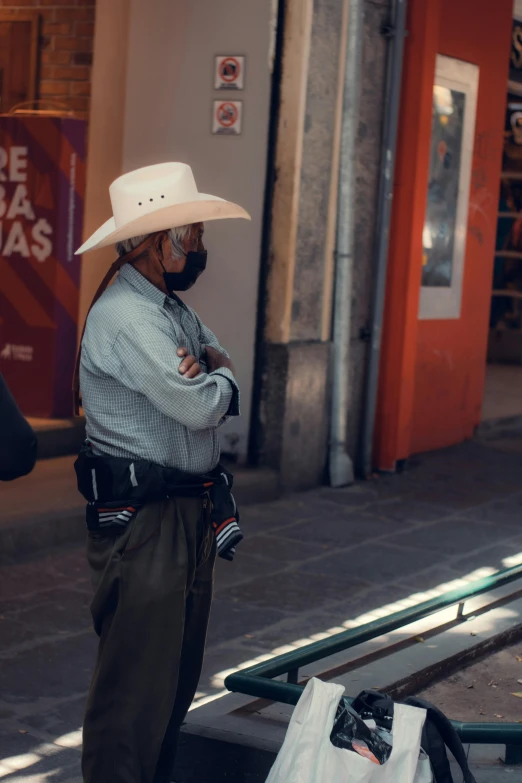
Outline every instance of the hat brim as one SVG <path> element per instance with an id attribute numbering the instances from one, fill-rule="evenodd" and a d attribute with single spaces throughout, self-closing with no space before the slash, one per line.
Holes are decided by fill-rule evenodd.
<path id="1" fill-rule="evenodd" d="M 81 255 L 90 251 L 108 246 L 127 239 L 169 229 L 201 222 L 207 222 L 213 220 L 239 218 L 250 220 L 250 214 L 240 206 L 217 197 L 206 194 L 200 194 L 199 200 L 168 206 L 147 214 L 116 229 L 115 220 L 111 218 L 92 234 L 90 238 L 76 251 L 75 255 Z"/>

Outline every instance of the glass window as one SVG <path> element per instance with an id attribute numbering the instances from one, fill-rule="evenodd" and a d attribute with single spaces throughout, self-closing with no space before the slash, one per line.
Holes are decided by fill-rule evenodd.
<path id="1" fill-rule="evenodd" d="M 466 93 L 436 84 L 433 91 L 433 111 L 430 167 L 428 187 L 426 216 L 423 233 L 423 258 L 422 287 L 451 287 L 452 282 L 459 193 L 459 186 L 466 101 Z"/>

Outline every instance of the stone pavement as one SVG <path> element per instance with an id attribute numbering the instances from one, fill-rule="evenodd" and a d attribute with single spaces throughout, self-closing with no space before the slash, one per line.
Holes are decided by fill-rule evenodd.
<path id="1" fill-rule="evenodd" d="M 219 562 L 206 662 L 194 708 L 220 696 L 227 671 L 281 650 L 284 646 L 302 644 L 325 630 L 345 624 L 364 613 L 420 591 L 428 591 L 483 568 L 498 569 L 522 559 L 522 436 L 497 438 L 493 433 L 488 441 L 468 443 L 452 449 L 419 457 L 404 474 L 384 477 L 344 490 L 321 489 L 244 509 L 241 522 L 247 539 L 239 546 L 235 563 Z M 15 562 L 5 557 L 0 572 L 0 779 L 21 783 L 75 783 L 80 780 L 78 767 L 81 717 L 96 646 L 89 619 L 90 586 L 81 548 L 63 548 L 29 554 Z"/>

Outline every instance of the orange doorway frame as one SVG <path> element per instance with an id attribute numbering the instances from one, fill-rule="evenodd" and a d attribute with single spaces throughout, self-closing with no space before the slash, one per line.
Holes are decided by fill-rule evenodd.
<path id="1" fill-rule="evenodd" d="M 374 447 L 374 464 L 381 470 L 394 471 L 398 462 L 417 452 L 440 448 L 471 437 L 479 421 L 484 382 L 489 312 L 500 177 L 506 89 L 508 75 L 512 11 L 511 0 L 437 0 L 410 0 L 408 16 L 408 37 L 405 48 L 399 133 L 390 242 Z M 474 203 L 474 187 L 487 188 L 487 202 L 482 210 L 480 244 L 468 230 L 461 317 L 446 321 L 418 321 L 423 252 L 422 235 L 425 217 L 430 156 L 433 88 L 437 53 L 480 65 L 480 77 L 470 205 Z M 443 364 L 436 364 L 441 353 L 450 358 Z M 476 176 L 479 168 L 482 175 L 480 183 Z"/>

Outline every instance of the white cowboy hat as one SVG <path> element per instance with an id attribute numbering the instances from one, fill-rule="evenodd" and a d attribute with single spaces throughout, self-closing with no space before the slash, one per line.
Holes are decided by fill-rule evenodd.
<path id="1" fill-rule="evenodd" d="M 189 224 L 227 218 L 239 218 L 250 219 L 249 215 L 242 207 L 212 195 L 199 193 L 190 166 L 181 163 L 170 162 L 148 166 L 120 176 L 109 187 L 113 216 L 106 222 L 76 251 L 77 255 L 113 244 L 123 240 Z"/>

